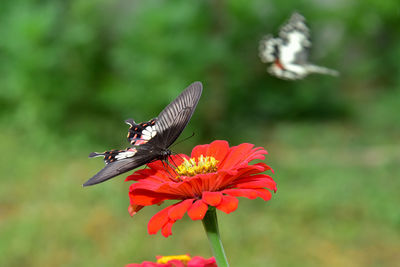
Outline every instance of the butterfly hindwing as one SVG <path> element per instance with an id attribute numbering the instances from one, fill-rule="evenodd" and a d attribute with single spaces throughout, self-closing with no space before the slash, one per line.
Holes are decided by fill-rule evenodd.
<path id="1" fill-rule="evenodd" d="M 127 119 L 125 122 L 130 126 L 127 137 L 128 140 L 131 145 L 141 145 L 146 143 L 155 136 L 157 132 L 156 133 L 155 127 L 156 119 L 153 119 L 149 121 L 136 124 L 133 119 Z"/>

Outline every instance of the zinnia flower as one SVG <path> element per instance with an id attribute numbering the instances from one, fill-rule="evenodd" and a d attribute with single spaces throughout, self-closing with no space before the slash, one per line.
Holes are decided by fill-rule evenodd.
<path id="1" fill-rule="evenodd" d="M 268 152 L 261 147 L 254 148 L 253 144 L 245 143 L 230 148 L 227 141 L 216 140 L 210 144 L 196 146 L 192 151 L 190 158 L 183 154 L 171 156 L 170 162 L 177 166 L 175 169 L 159 161 L 148 163 L 148 169 L 141 169 L 126 178 L 137 182 L 131 185 L 129 194 L 131 205 L 129 210 L 132 216 L 143 207 L 156 204 L 160 205 L 164 200 L 176 200 L 180 201 L 155 214 L 150 220 L 148 226 L 148 234 L 156 234 L 160 229 L 165 238 L 172 234 L 171 230 L 172 226 L 177 220 L 181 219 L 186 212 L 192 220 L 202 220 L 210 205 L 226 213 L 234 212 L 238 206 L 238 197 L 245 197 L 251 199 L 259 197 L 266 201 L 271 200 L 271 194 L 269 190 L 276 191 L 276 184 L 270 176 L 260 173 L 272 169 L 263 162 L 249 164 L 256 159 L 263 160 Z"/>
<path id="2" fill-rule="evenodd" d="M 199 256 L 196 256 L 192 258 L 186 254 L 187 255 L 165 256 L 157 256 L 157 263 L 146 261 L 139 264 L 129 264 L 124 267 L 217 267 L 216 261 L 213 257 L 208 259 L 203 258 Z"/>

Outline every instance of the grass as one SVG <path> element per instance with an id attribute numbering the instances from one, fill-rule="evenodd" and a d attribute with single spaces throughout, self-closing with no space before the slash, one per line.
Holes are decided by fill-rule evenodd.
<path id="1" fill-rule="evenodd" d="M 393 266 L 400 262 L 399 247 L 400 211 L 398 207 L 400 200 L 400 142 L 397 129 L 392 127 L 387 131 L 366 131 L 363 125 L 337 123 L 299 123 L 283 124 L 272 130 L 264 129 L 267 139 L 264 144 L 270 153 L 266 161 L 277 171 L 273 176 L 278 184 L 278 191 L 268 203 L 258 200 L 240 199 L 239 210 L 229 215 L 218 213 L 222 237 L 228 258 L 233 266 Z M 123 178 L 114 179 L 100 186 L 82 188 L 81 184 L 103 165 L 100 161 L 86 159 L 87 150 L 75 151 L 59 148 L 53 150 L 63 152 L 44 154 L 22 146 L 17 138 L 3 133 L 1 144 L 11 160 L 2 161 L 0 167 L 2 174 L 0 190 L 0 266 L 122 266 L 128 263 L 153 260 L 155 255 L 166 255 L 187 253 L 209 257 L 211 254 L 201 222 L 190 221 L 187 216 L 173 227 L 173 236 L 166 239 L 160 235 L 149 236 L 146 229 L 147 222 L 160 207 L 148 207 L 131 219 L 128 214 L 128 183 L 122 182 Z"/>

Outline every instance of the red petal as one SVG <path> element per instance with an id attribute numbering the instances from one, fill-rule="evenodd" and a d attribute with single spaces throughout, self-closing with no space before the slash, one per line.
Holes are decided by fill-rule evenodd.
<path id="1" fill-rule="evenodd" d="M 163 169 L 162 170 L 152 169 L 147 168 L 145 169 L 141 169 L 137 171 L 131 175 L 127 177 L 125 181 L 129 181 L 131 180 L 136 181 L 140 181 L 146 179 L 153 179 L 151 180 L 162 182 L 169 181 L 169 175 L 167 171 Z"/>
<path id="2" fill-rule="evenodd" d="M 235 187 L 244 189 L 259 188 L 263 188 L 265 187 L 275 191 L 276 189 L 276 184 L 273 180 L 265 179 L 263 180 L 259 180 L 246 182 L 242 182 L 235 185 Z"/>
<path id="3" fill-rule="evenodd" d="M 206 156 L 211 156 L 213 157 L 220 162 L 222 162 L 225 158 L 229 151 L 229 145 L 227 141 L 221 140 L 215 140 L 217 141 L 213 141 L 209 146 L 206 153 Z"/>
<path id="4" fill-rule="evenodd" d="M 202 200 L 206 203 L 212 206 L 216 206 L 220 204 L 222 200 L 222 193 L 220 192 L 203 192 L 202 195 Z"/>
<path id="5" fill-rule="evenodd" d="M 165 164 L 162 164 L 164 163 L 160 160 L 158 160 L 147 164 L 147 166 L 151 169 L 160 170 L 164 170 L 165 168 Z"/>
<path id="6" fill-rule="evenodd" d="M 250 199 L 254 199 L 258 197 L 259 196 L 256 190 L 252 189 L 226 189 L 221 192 L 231 196 L 236 197 L 245 197 Z"/>
<path id="7" fill-rule="evenodd" d="M 134 263 L 125 265 L 124 267 L 158 267 L 157 264 L 158 263 L 148 262 L 150 261 L 145 261 L 140 264 L 138 264 Z"/>
<path id="8" fill-rule="evenodd" d="M 217 267 L 216 261 L 214 257 L 207 259 L 203 258 L 199 256 L 195 256 L 187 263 L 187 267 Z"/>
<path id="9" fill-rule="evenodd" d="M 238 197 L 245 197 L 250 199 L 254 199 L 258 197 L 259 197 L 266 201 L 270 200 L 272 196 L 270 192 L 266 189 L 262 188 L 259 188 L 255 189 L 226 189 L 221 192 L 231 196 Z"/>
<path id="10" fill-rule="evenodd" d="M 163 201 L 167 199 L 165 198 L 158 198 L 150 196 L 144 195 L 137 195 L 130 193 L 129 195 L 131 203 L 133 203 L 137 205 L 147 206 L 157 204 Z"/>
<path id="11" fill-rule="evenodd" d="M 188 211 L 188 216 L 193 220 L 202 220 L 204 217 L 208 209 L 208 205 L 206 204 L 201 200 L 197 200 L 190 208 Z"/>
<path id="12" fill-rule="evenodd" d="M 199 145 L 193 148 L 191 154 L 191 158 L 197 158 L 201 156 L 199 155 L 206 155 L 207 150 L 209 146 L 210 145 L 207 144 L 203 145 Z"/>
<path id="13" fill-rule="evenodd" d="M 246 158 L 244 160 L 248 162 L 249 162 L 255 159 L 259 159 L 264 160 L 265 158 L 265 154 L 268 154 L 268 152 L 264 149 L 262 147 L 253 148 L 251 152 L 247 154 Z"/>
<path id="14" fill-rule="evenodd" d="M 169 220 L 162 228 L 161 232 L 164 237 L 168 237 L 168 236 L 172 235 L 172 230 L 171 230 L 173 225 L 175 222 L 176 221 Z"/>
<path id="15" fill-rule="evenodd" d="M 228 214 L 236 210 L 238 206 L 238 200 L 236 197 L 228 196 L 224 195 L 222 201 L 216 208 Z"/>
<path id="16" fill-rule="evenodd" d="M 169 210 L 168 215 L 170 219 L 175 220 L 181 219 L 187 211 L 191 206 L 194 200 L 195 199 L 188 199 L 176 204 Z"/>
<path id="17" fill-rule="evenodd" d="M 136 183 L 132 185 L 129 194 L 129 195 L 131 203 L 138 205 L 147 206 L 157 204 L 165 200 L 170 199 L 177 199 L 176 195 L 166 194 L 156 192 L 149 190 L 138 188 L 134 188 L 134 186 L 138 187 L 141 183 Z"/>
<path id="18" fill-rule="evenodd" d="M 269 166 L 266 164 L 262 162 L 260 162 L 253 165 L 258 165 L 263 167 L 265 169 L 262 171 L 266 171 L 271 170 L 272 173 L 274 173 L 273 169 Z"/>
<path id="19" fill-rule="evenodd" d="M 150 220 L 148 224 L 148 233 L 151 234 L 156 234 L 168 221 L 168 213 L 169 209 L 173 206 L 170 206 L 166 208 L 155 214 Z"/>
<path id="20" fill-rule="evenodd" d="M 138 211 L 140 211 L 144 206 L 137 205 L 133 204 L 132 204 L 128 207 L 128 211 L 131 216 L 135 215 Z"/>
<path id="21" fill-rule="evenodd" d="M 230 152 L 227 156 L 225 160 L 220 166 L 220 168 L 225 169 L 230 169 L 232 168 L 239 163 L 242 163 L 244 158 L 245 158 L 249 155 L 247 155 L 251 150 L 254 146 L 254 145 L 248 143 L 244 143 L 237 146 L 231 148 Z"/>
<path id="22" fill-rule="evenodd" d="M 259 196 L 260 197 L 265 201 L 266 201 L 270 200 L 272 196 L 271 192 L 265 189 L 261 188 L 259 189 L 253 189 L 256 190 Z"/>
<path id="23" fill-rule="evenodd" d="M 182 261 L 175 259 L 169 261 L 165 264 L 160 264 L 156 267 L 186 267 L 186 263 L 185 265 Z M 202 266 L 196 266 L 199 267 L 204 267 Z M 143 266 L 146 267 L 148 266 Z M 151 267 L 150 265 L 149 267 Z"/>
<path id="24" fill-rule="evenodd" d="M 153 175 L 158 171 L 151 169 L 143 169 L 135 172 L 131 175 L 130 175 L 124 180 L 127 181 L 131 181 L 129 180 L 137 181 L 148 177 Z"/>

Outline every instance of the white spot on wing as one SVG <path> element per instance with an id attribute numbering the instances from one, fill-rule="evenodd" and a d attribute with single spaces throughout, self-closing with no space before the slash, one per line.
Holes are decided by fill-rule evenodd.
<path id="1" fill-rule="evenodd" d="M 132 157 L 136 154 L 137 150 L 129 150 L 127 151 L 118 153 L 115 157 L 116 160 L 119 160 Z"/>
<path id="2" fill-rule="evenodd" d="M 267 36 L 262 40 L 260 41 L 259 48 L 259 55 L 262 62 L 265 63 L 274 62 L 276 58 L 275 51 L 276 50 L 276 46 L 280 46 L 282 41 L 278 38 L 272 38 L 271 36 Z"/>
<path id="3" fill-rule="evenodd" d="M 153 126 L 153 131 L 151 133 L 151 137 L 152 139 L 155 135 L 156 136 L 157 133 L 154 127 Z"/>
<path id="4" fill-rule="evenodd" d="M 290 64 L 294 63 L 296 54 L 304 49 L 303 45 L 302 47 L 302 43 L 305 39 L 305 35 L 301 33 L 296 31 L 288 34 L 288 42 L 286 45 L 282 45 L 280 48 L 280 60 L 282 64 L 286 67 L 286 64 Z"/>

